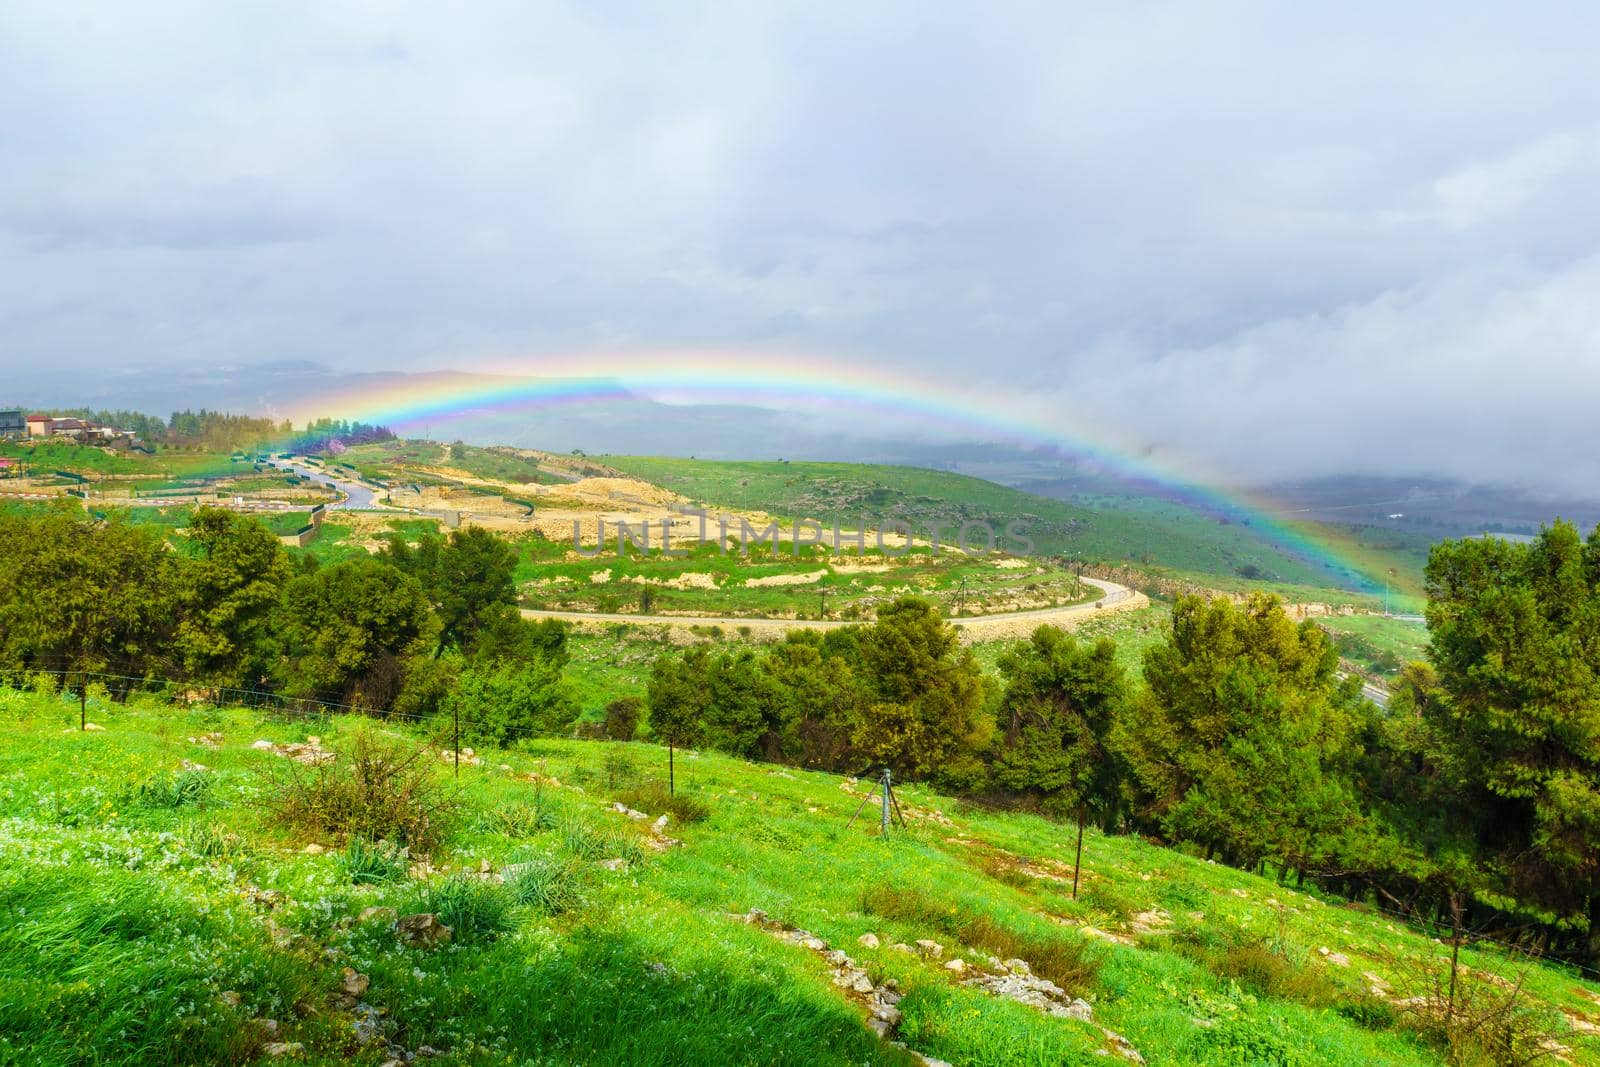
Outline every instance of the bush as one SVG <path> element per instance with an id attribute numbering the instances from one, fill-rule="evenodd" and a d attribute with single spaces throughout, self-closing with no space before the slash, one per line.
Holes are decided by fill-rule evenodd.
<path id="1" fill-rule="evenodd" d="M 520 802 L 481 810 L 473 820 L 473 830 L 511 838 L 529 837 L 543 830 L 555 829 L 560 825 L 558 809 L 551 799 L 537 796 L 534 803 Z"/>
<path id="2" fill-rule="evenodd" d="M 644 708 L 643 701 L 637 697 L 623 697 L 609 703 L 605 708 L 604 729 L 604 736 L 609 739 L 619 741 L 631 741 L 635 739 Z"/>
<path id="3" fill-rule="evenodd" d="M 558 861 L 546 858 L 537 858 L 517 865 L 505 885 L 517 905 L 531 908 L 542 915 L 551 916 L 576 909 L 583 904 L 582 890 L 583 870 L 575 863 Z"/>
<path id="4" fill-rule="evenodd" d="M 207 823 L 193 823 L 183 829 L 181 836 L 186 849 L 196 856 L 207 858 L 227 858 L 248 852 L 248 846 L 241 836 L 216 825 Z"/>
<path id="5" fill-rule="evenodd" d="M 303 832 L 396 842 L 415 854 L 428 853 L 441 842 L 454 811 L 454 800 L 443 791 L 427 748 L 363 731 L 355 735 L 347 751 L 338 754 L 334 760 L 307 767 L 288 760 L 270 782 L 265 794 L 265 804 L 274 822 Z"/>
<path id="6" fill-rule="evenodd" d="M 686 793 L 670 794 L 658 781 L 649 784 L 624 789 L 617 793 L 615 799 L 633 809 L 655 815 L 666 813 L 677 823 L 695 823 L 703 821 L 709 816 L 710 810 L 705 803 Z"/>
<path id="7" fill-rule="evenodd" d="M 454 940 L 461 941 L 493 938 L 511 928 L 511 897 L 504 887 L 487 880 L 460 875 L 456 875 L 425 887 L 418 901 L 417 910 L 435 914 L 442 923 L 452 928 Z"/>
<path id="8" fill-rule="evenodd" d="M 597 828 L 580 819 L 574 818 L 568 820 L 563 828 L 562 847 L 567 853 L 575 858 L 592 861 L 620 858 L 631 865 L 641 862 L 643 858 L 643 850 L 637 837 L 625 832 Z"/>
<path id="9" fill-rule="evenodd" d="M 607 746 L 603 763 L 607 789 L 615 790 L 620 786 L 630 785 L 638 779 L 638 769 L 635 760 L 625 749 L 617 745 Z"/>
<path id="10" fill-rule="evenodd" d="M 201 802 L 209 793 L 213 782 L 208 772 L 197 770 L 186 770 L 177 772 L 162 772 L 152 776 L 134 788 L 129 797 L 130 804 L 147 809 L 174 809 Z"/>
<path id="11" fill-rule="evenodd" d="M 504 748 L 519 739 L 530 736 L 566 734 L 580 711 L 563 686 L 560 667 L 538 659 L 523 663 L 507 662 L 468 669 L 462 673 L 456 690 L 446 702 L 445 712 L 459 715 L 462 741 L 474 744 L 493 744 Z"/>
<path id="12" fill-rule="evenodd" d="M 345 850 L 338 857 L 336 863 L 342 874 L 353 884 L 380 884 L 399 880 L 407 874 L 408 858 L 406 850 L 386 842 L 370 843 L 360 837 L 351 839 Z"/>

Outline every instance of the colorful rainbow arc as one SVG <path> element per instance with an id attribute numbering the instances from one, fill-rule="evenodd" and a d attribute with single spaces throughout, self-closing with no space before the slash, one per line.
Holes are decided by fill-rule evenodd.
<path id="1" fill-rule="evenodd" d="M 1268 503 L 1246 493 L 1217 488 L 1213 479 L 1132 455 L 1130 450 L 1067 432 L 1016 412 L 1006 400 L 834 362 L 762 353 L 655 352 L 540 360 L 460 375 L 414 375 L 318 397 L 315 408 L 291 413 L 297 422 L 325 416 L 385 425 L 404 435 L 461 419 L 644 396 L 669 397 L 674 401 L 840 409 L 936 428 L 944 438 L 1008 444 L 1091 464 L 1119 480 L 1152 490 L 1210 515 L 1248 522 L 1255 533 L 1280 550 L 1327 571 L 1330 577 L 1371 587 L 1371 579 L 1329 539 L 1316 538 L 1270 514 Z"/>

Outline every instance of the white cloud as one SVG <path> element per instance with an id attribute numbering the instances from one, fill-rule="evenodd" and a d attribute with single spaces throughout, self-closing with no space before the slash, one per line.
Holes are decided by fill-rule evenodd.
<path id="1" fill-rule="evenodd" d="M 180 360 L 313 359 L 346 369 L 471 367 L 481 356 L 595 348 L 775 345 L 962 382 L 977 374 L 1026 396 L 1063 387 L 1141 436 L 1252 475 L 1356 464 L 1447 464 L 1569 482 L 1589 470 L 1579 448 L 1541 447 L 1537 426 L 1569 431 L 1589 416 L 1600 379 L 1586 336 L 1600 216 L 1590 208 L 1600 165 L 1599 25 L 1557 4 L 1349 4 L 1323 10 L 1237 0 L 1205 9 L 1176 5 L 676 4 L 652 9 L 485 0 L 448 7 L 351 2 L 255 9 L 179 0 L 130 5 L 14 0 L 0 16 L 0 361 L 36 361 L 71 379 L 85 368 Z"/>

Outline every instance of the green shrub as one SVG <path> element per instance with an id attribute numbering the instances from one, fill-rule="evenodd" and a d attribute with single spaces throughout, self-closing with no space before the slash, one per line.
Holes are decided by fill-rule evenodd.
<path id="1" fill-rule="evenodd" d="M 543 915 L 552 916 L 579 908 L 583 903 L 582 888 L 583 870 L 576 862 L 538 858 L 516 865 L 506 883 L 506 887 L 516 905 L 528 907 Z"/>
<path id="2" fill-rule="evenodd" d="M 563 683 L 560 665 L 539 659 L 523 662 L 504 662 L 465 669 L 453 694 L 445 702 L 445 713 L 459 716 L 461 739 L 467 743 L 505 747 L 524 737 L 568 734 L 580 710 Z"/>
<path id="3" fill-rule="evenodd" d="M 673 821 L 680 823 L 698 823 L 709 817 L 710 811 L 708 805 L 687 793 L 670 793 L 659 781 L 624 789 L 617 793 L 615 799 L 633 809 L 655 815 L 666 813 L 670 815 Z"/>
<path id="4" fill-rule="evenodd" d="M 187 850 L 197 856 L 208 858 L 225 858 L 242 854 L 248 851 L 247 844 L 241 836 L 216 825 L 207 823 L 192 823 L 184 828 L 181 837 Z"/>
<path id="5" fill-rule="evenodd" d="M 265 790 L 264 802 L 272 819 L 278 824 L 308 833 L 396 842 L 418 855 L 432 850 L 442 840 L 455 809 L 454 798 L 445 793 L 427 747 L 362 731 L 337 758 L 308 767 L 284 760 Z"/>
<path id="6" fill-rule="evenodd" d="M 452 928 L 456 941 L 491 939 L 511 929 L 511 897 L 504 887 L 488 880 L 460 875 L 455 875 L 426 887 L 417 901 L 417 910 L 435 914 L 441 922 Z"/>
<path id="7" fill-rule="evenodd" d="M 606 705 L 604 720 L 604 735 L 609 739 L 617 741 L 631 741 L 635 739 L 644 709 L 644 702 L 639 697 L 629 696 L 614 700 Z"/>
<path id="8" fill-rule="evenodd" d="M 1204 1032 L 1199 1042 L 1208 1054 L 1203 1062 L 1221 1064 L 1248 1064 L 1254 1067 L 1301 1067 L 1310 1063 L 1309 1047 L 1281 1021 L 1275 1018 L 1232 1016 L 1223 1019 Z"/>
<path id="9" fill-rule="evenodd" d="M 642 847 L 637 837 L 627 832 L 597 828 L 581 819 L 569 818 L 563 828 L 562 847 L 568 854 L 580 859 L 593 861 L 620 858 L 630 864 L 636 864 L 642 861 L 643 855 Z"/>
<path id="10" fill-rule="evenodd" d="M 563 810 L 555 798 L 537 796 L 534 802 L 516 802 L 479 811 L 473 821 L 473 829 L 481 833 L 488 833 L 510 838 L 530 837 L 541 831 L 555 829 L 561 825 Z"/>
<path id="11" fill-rule="evenodd" d="M 407 874 L 408 856 L 405 849 L 383 841 L 371 843 L 360 837 L 354 837 L 337 857 L 336 865 L 348 881 L 354 884 L 381 884 L 399 880 Z"/>
<path id="12" fill-rule="evenodd" d="M 603 764 L 607 789 L 614 789 L 630 785 L 638 779 L 638 766 L 631 754 L 620 745 L 611 745 L 606 748 Z"/>
<path id="13" fill-rule="evenodd" d="M 137 807 L 148 809 L 174 809 L 199 803 L 206 798 L 212 788 L 212 778 L 207 772 L 198 770 L 186 770 L 175 772 L 159 772 L 133 788 L 128 797 L 129 803 Z"/>

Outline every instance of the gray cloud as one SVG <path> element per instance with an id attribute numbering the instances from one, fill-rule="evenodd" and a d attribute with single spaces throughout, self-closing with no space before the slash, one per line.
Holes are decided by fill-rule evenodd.
<path id="1" fill-rule="evenodd" d="M 767 345 L 829 353 L 961 383 L 997 380 L 1142 447 L 1195 457 L 1242 479 L 1340 470 L 1421 471 L 1576 487 L 1599 474 L 1580 442 L 1600 393 L 1600 337 L 1592 311 L 1600 246 L 1600 84 L 1591 74 L 1600 32 L 1584 4 L 1352 4 L 1318 13 L 1269 4 L 677 5 L 632 8 L 511 2 L 377 8 L 354 2 L 257 9 L 171 0 L 134 7 L 17 0 L 0 17 L 0 359 L 68 375 L 131 363 L 308 359 L 351 370 L 469 368 L 486 358 L 598 348 Z"/>

